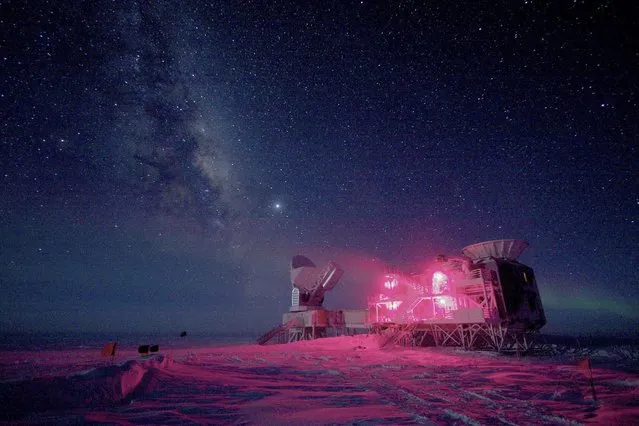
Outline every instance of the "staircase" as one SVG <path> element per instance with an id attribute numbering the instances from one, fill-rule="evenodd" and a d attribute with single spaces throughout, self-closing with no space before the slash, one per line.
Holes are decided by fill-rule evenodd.
<path id="1" fill-rule="evenodd" d="M 378 344 L 380 349 L 392 346 L 398 343 L 405 337 L 412 337 L 413 333 L 417 326 L 417 323 L 412 323 L 405 326 L 399 325 L 395 326 L 395 328 L 384 335 L 382 335 Z"/>
<path id="2" fill-rule="evenodd" d="M 405 300 L 398 308 L 396 312 L 394 322 L 399 324 L 412 323 L 410 316 L 411 316 L 413 310 L 423 299 L 423 295 L 419 293 L 413 295 L 410 299 Z"/>
<path id="3" fill-rule="evenodd" d="M 490 307 L 493 295 L 493 283 L 489 278 L 485 276 L 478 270 L 475 277 L 482 282 L 475 285 L 471 285 L 464 288 L 464 295 L 468 296 L 472 301 L 482 308 L 485 320 L 491 319 L 491 309 Z"/>
<path id="4" fill-rule="evenodd" d="M 298 325 L 298 319 L 294 318 L 283 324 L 274 327 L 270 330 L 261 336 L 257 340 L 257 344 L 263 345 L 270 341 L 270 340 L 286 331 L 290 330 L 289 329 Z"/>

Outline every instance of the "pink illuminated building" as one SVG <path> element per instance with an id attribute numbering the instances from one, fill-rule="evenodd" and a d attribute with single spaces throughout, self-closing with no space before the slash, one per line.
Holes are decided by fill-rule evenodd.
<path id="1" fill-rule="evenodd" d="M 519 240 L 496 240 L 471 245 L 464 248 L 460 257 L 440 256 L 418 274 L 405 274 L 391 268 L 384 273 L 377 284 L 378 293 L 369 298 L 369 319 L 374 330 L 387 336 L 387 344 L 403 341 L 420 344 L 451 345 L 473 348 L 490 348 L 502 351 L 510 347 L 524 350 L 528 348 L 531 335 L 545 325 L 546 321 L 533 270 L 516 260 L 529 244 Z"/>
<path id="2" fill-rule="evenodd" d="M 274 341 L 285 342 L 323 337 L 345 333 L 372 332 L 381 335 L 380 342 L 381 347 L 395 344 L 418 345 L 457 346 L 469 349 L 481 349 L 526 351 L 532 347 L 534 336 L 546 323 L 545 316 L 533 270 L 517 260 L 528 246 L 527 242 L 519 240 L 494 240 L 466 246 L 459 257 L 439 256 L 417 273 L 404 273 L 395 268 L 388 267 L 370 286 L 371 290 L 367 310 L 330 310 L 323 307 L 324 296 L 338 283 L 345 271 L 337 264 L 331 261 L 324 269 L 317 269 L 314 263 L 304 256 L 298 255 L 291 260 L 290 273 L 292 288 L 290 310 L 283 315 L 282 323 L 259 338 L 258 343 L 263 344 Z"/>

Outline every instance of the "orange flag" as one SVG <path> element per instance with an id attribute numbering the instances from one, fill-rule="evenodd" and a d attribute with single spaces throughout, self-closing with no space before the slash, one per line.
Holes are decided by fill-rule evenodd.
<path id="1" fill-rule="evenodd" d="M 103 348 L 102 352 L 102 356 L 115 356 L 115 353 L 117 342 L 108 342 Z"/>
<path id="2" fill-rule="evenodd" d="M 585 358 L 577 362 L 577 367 L 584 372 L 584 374 L 588 373 L 591 369 L 591 362 L 589 358 Z"/>
<path id="3" fill-rule="evenodd" d="M 592 394 L 595 401 L 597 400 L 596 393 L 594 385 L 594 379 L 592 373 L 592 365 L 590 359 L 587 357 L 577 362 L 577 366 L 588 379 L 589 384 L 591 388 Z"/>

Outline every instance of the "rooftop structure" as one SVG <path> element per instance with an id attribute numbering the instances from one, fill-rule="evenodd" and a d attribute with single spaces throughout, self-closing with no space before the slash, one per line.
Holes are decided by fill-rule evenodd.
<path id="1" fill-rule="evenodd" d="M 496 240 L 478 243 L 468 246 L 462 249 L 462 254 L 472 261 L 478 261 L 491 258 L 516 260 L 526 249 L 529 245 L 526 241 L 509 239 L 510 240 Z"/>

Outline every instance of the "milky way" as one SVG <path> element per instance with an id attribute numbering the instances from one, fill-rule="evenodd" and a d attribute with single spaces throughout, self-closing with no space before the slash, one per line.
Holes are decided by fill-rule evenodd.
<path id="1" fill-rule="evenodd" d="M 638 299 L 637 253 L 639 210 L 637 80 L 636 7 L 609 2 L 560 4 L 524 1 L 481 6 L 472 2 L 437 4 L 405 1 L 384 5 L 361 2 L 315 3 L 263 2 L 199 4 L 133 2 L 60 4 L 7 2 L 2 4 L 2 184 L 0 269 L 3 329 L 149 328 L 256 329 L 277 321 L 288 302 L 287 259 L 302 252 L 322 261 L 335 258 L 353 266 L 329 303 L 360 307 L 373 289 L 356 270 L 374 258 L 410 269 L 440 253 L 457 254 L 464 245 L 499 238 L 522 238 L 532 245 L 521 260 L 535 269 L 551 329 L 572 331 L 585 322 L 606 331 L 633 327 L 639 319 L 633 307 Z"/>

